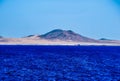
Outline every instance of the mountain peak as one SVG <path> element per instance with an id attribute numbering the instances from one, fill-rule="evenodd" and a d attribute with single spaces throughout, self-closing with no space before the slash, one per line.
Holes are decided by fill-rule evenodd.
<path id="1" fill-rule="evenodd" d="M 71 30 L 65 30 L 59 29 L 55 29 L 47 33 L 50 33 L 53 32 L 51 33 L 56 32 L 64 32 L 73 33 L 73 31 Z"/>
<path id="2" fill-rule="evenodd" d="M 55 29 L 50 32 L 61 32 L 65 30 L 60 29 Z"/>

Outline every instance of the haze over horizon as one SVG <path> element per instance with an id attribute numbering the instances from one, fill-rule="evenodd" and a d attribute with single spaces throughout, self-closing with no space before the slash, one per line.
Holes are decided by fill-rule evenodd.
<path id="1" fill-rule="evenodd" d="M 0 0 L 0 36 L 9 37 L 22 37 L 27 35 L 36 34 L 43 34 L 52 30 L 56 29 L 71 30 L 85 36 L 97 39 L 101 38 L 116 39 L 120 40 L 120 31 L 119 33 L 120 27 L 120 0 L 73 0 L 75 1 L 69 0 L 58 0 L 60 1 L 52 0 Z"/>

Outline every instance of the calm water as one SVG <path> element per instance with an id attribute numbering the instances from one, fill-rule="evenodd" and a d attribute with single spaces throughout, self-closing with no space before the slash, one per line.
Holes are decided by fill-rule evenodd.
<path id="1" fill-rule="evenodd" d="M 2 45 L 4 46 L 0 46 L 0 81 L 120 81 L 120 47 L 116 47 L 100 46 L 6 46 Z"/>

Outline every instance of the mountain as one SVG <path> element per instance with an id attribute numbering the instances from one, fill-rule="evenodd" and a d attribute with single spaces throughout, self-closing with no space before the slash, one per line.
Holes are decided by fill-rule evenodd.
<path id="1" fill-rule="evenodd" d="M 42 39 L 53 40 L 57 40 L 68 41 L 81 42 L 99 42 L 97 40 L 86 37 L 72 31 L 70 30 L 66 30 L 56 29 L 54 30 L 53 30 L 47 33 L 40 36 Z"/>
<path id="2" fill-rule="evenodd" d="M 1 35 L 0 38 L 3 38 Z"/>
<path id="3" fill-rule="evenodd" d="M 66 30 L 56 29 L 54 30 L 53 30 L 47 33 L 40 35 L 31 35 L 21 38 L 0 38 L 0 45 L 2 44 L 3 46 L 4 44 L 7 45 L 5 44 L 12 45 L 10 44 L 18 45 L 16 44 L 21 45 L 120 45 L 120 41 L 113 41 L 104 39 L 98 40 L 97 40 L 83 36 L 70 30 Z"/>
<path id="4" fill-rule="evenodd" d="M 111 39 L 102 38 L 100 39 L 99 40 L 107 41 L 111 41 Z"/>
<path id="5" fill-rule="evenodd" d="M 29 35 L 23 38 L 27 38 L 36 39 L 40 39 L 42 37 L 39 35 Z"/>
<path id="6" fill-rule="evenodd" d="M 47 33 L 40 35 L 30 35 L 24 38 L 40 39 L 48 40 L 52 41 L 55 40 L 66 41 L 79 42 L 99 42 L 99 40 L 97 40 L 83 36 L 79 34 L 74 32 L 71 30 L 66 30 L 57 29 L 53 30 Z"/>
<path id="7" fill-rule="evenodd" d="M 100 38 L 102 39 L 98 39 L 102 42 L 113 43 L 118 43 L 116 44 L 120 43 L 120 41 L 119 40 L 115 40 L 103 38 Z"/>

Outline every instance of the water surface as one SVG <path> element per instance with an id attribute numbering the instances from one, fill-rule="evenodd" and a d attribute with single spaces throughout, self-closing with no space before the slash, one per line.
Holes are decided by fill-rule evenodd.
<path id="1" fill-rule="evenodd" d="M 120 79 L 120 47 L 114 46 L 29 46 L 12 45 L 1 45 L 0 48 L 0 81 L 119 81 Z"/>

